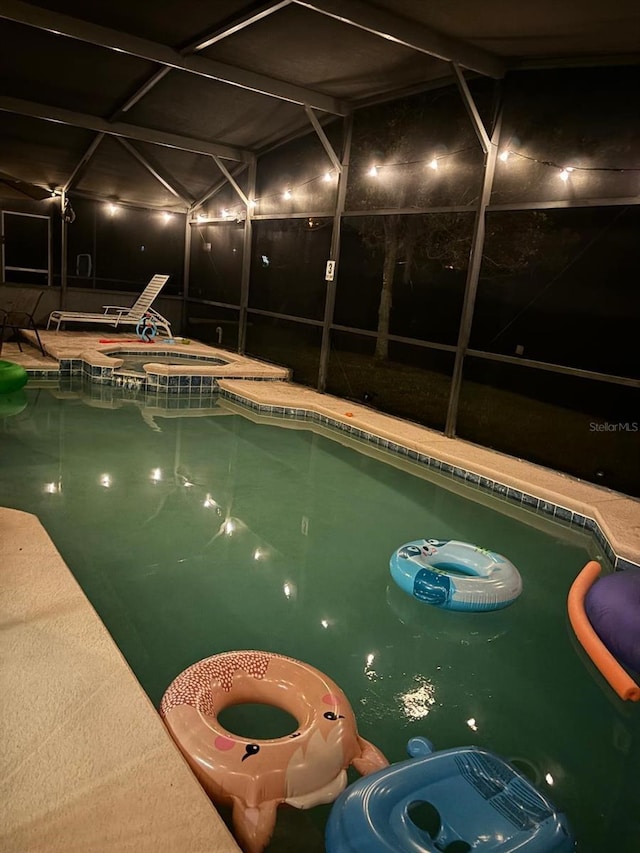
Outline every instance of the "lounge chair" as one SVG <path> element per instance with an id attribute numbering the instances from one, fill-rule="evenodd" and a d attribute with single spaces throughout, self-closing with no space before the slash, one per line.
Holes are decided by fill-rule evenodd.
<path id="1" fill-rule="evenodd" d="M 168 320 L 150 307 L 169 277 L 168 275 L 154 275 L 134 304 L 130 307 L 106 305 L 103 313 L 97 313 L 55 310 L 48 316 L 47 329 L 55 322 L 55 330 L 59 331 L 61 323 L 73 322 L 107 324 L 116 328 L 136 326 L 146 316 L 150 318 L 158 331 L 164 331 L 166 335 L 171 336 L 171 328 Z"/>
<path id="2" fill-rule="evenodd" d="M 44 357 L 45 353 L 36 325 L 34 316 L 44 291 L 3 285 L 0 289 L 0 355 L 2 351 L 6 328 L 12 330 L 15 336 L 18 347 L 22 353 L 21 341 L 19 333 L 20 329 L 31 329 L 35 334 L 39 349 Z"/>

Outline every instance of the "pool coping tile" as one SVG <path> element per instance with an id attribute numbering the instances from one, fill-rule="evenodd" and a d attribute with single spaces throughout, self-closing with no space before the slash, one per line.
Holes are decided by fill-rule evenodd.
<path id="1" fill-rule="evenodd" d="M 450 439 L 430 429 L 363 407 L 352 407 L 344 413 L 345 401 L 290 382 L 276 382 L 259 387 L 249 380 L 221 380 L 219 384 L 221 397 L 258 413 L 300 418 L 336 429 L 400 457 L 407 457 L 421 465 L 463 481 L 512 504 L 537 511 L 583 531 L 591 531 L 616 570 L 640 567 L 640 501 L 627 496 L 459 439 Z M 489 466 L 493 471 L 502 469 L 500 480 L 489 476 Z"/>

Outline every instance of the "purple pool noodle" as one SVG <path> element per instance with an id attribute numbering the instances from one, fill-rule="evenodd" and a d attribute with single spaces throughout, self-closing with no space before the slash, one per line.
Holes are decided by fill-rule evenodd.
<path id="1" fill-rule="evenodd" d="M 640 570 L 631 569 L 600 577 L 589 590 L 585 599 L 585 609 L 590 622 L 603 643 L 618 661 L 635 672 L 640 672 Z"/>

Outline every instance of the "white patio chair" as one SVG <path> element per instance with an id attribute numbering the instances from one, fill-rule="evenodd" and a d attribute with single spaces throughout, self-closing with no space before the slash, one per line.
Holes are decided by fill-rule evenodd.
<path id="1" fill-rule="evenodd" d="M 107 324 L 115 328 L 136 326 L 146 316 L 150 317 L 158 331 L 164 331 L 166 335 L 171 336 L 171 327 L 169 321 L 150 306 L 153 302 L 169 278 L 169 276 L 155 274 L 133 305 L 129 307 L 108 305 L 104 306 L 104 312 L 98 313 L 57 310 L 52 311 L 48 318 L 47 329 L 55 322 L 55 330 L 59 331 L 61 324 L 71 322 Z"/>

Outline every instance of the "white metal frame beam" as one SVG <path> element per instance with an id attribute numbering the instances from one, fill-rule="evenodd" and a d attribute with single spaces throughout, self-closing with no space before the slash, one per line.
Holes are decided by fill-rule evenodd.
<path id="1" fill-rule="evenodd" d="M 94 138 L 91 144 L 74 169 L 62 188 L 64 194 L 68 193 L 74 182 L 77 181 L 88 165 L 100 144 L 104 138 L 105 133 L 99 133 Z"/>
<path id="2" fill-rule="evenodd" d="M 290 4 L 293 0 L 270 0 L 261 7 L 238 17 L 231 23 L 225 27 L 218 27 L 206 36 L 202 35 L 179 49 L 179 53 L 184 56 L 196 53 L 221 40 L 249 26 L 257 21 Z M 118 119 L 122 113 L 126 112 L 142 99 L 152 89 L 172 70 L 169 66 L 163 66 L 152 74 L 147 81 L 131 94 L 124 104 L 109 117 L 111 121 Z"/>
<path id="3" fill-rule="evenodd" d="M 448 437 L 453 437 L 456 433 L 457 419 L 462 382 L 464 360 L 466 355 L 470 338 L 486 231 L 486 212 L 491 196 L 499 145 L 502 120 L 502 103 L 500 107 L 492 132 L 488 148 L 484 155 L 484 166 L 481 192 L 475 217 L 473 234 L 468 266 L 464 297 L 459 326 L 458 337 L 444 433 Z"/>
<path id="4" fill-rule="evenodd" d="M 118 142 L 122 145 L 129 154 L 133 157 L 163 186 L 173 195 L 188 207 L 193 203 L 193 199 L 181 185 L 172 177 L 170 178 L 166 176 L 158 165 L 153 163 L 127 140 L 121 137 L 116 137 Z"/>
<path id="5" fill-rule="evenodd" d="M 340 176 L 342 172 L 342 164 L 339 157 L 338 157 L 312 109 L 307 105 L 305 105 L 305 110 L 310 121 L 334 168 Z"/>
<path id="6" fill-rule="evenodd" d="M 121 106 L 116 109 L 109 117 L 110 121 L 115 121 L 124 113 L 128 112 L 137 103 L 167 75 L 171 72 L 171 68 L 167 66 L 162 66 L 150 75 L 146 82 L 136 89 Z"/>
<path id="7" fill-rule="evenodd" d="M 347 106 L 336 98 L 255 72 L 198 56 L 185 56 L 168 46 L 62 14 L 31 5 L 20 0 L 3 0 L 0 10 L 0 17 L 5 19 L 134 56 L 175 69 L 301 105 L 307 103 L 320 110 L 337 115 L 346 115 L 349 111 Z"/>
<path id="8" fill-rule="evenodd" d="M 209 142 L 171 133 L 160 131 L 120 122 L 111 122 L 96 116 L 6 96 L 0 96 L 0 110 L 78 127 L 113 136 L 126 138 L 205 155 L 214 155 L 227 159 L 247 163 L 251 162 L 253 155 L 246 150 L 213 142 Z"/>
<path id="9" fill-rule="evenodd" d="M 208 189 L 204 194 L 191 205 L 189 213 L 194 214 L 211 198 L 217 194 L 228 182 L 225 176 L 225 178 L 218 180 L 212 185 Z M 250 164 L 244 163 L 240 167 L 236 167 L 234 177 L 238 177 L 245 172 L 249 165 Z"/>
<path id="10" fill-rule="evenodd" d="M 467 43 L 459 41 L 428 27 L 409 20 L 383 9 L 375 7 L 363 0 L 294 0 L 297 4 L 411 49 L 448 62 L 455 62 L 468 69 L 496 79 L 503 77 L 507 69 L 506 63 L 495 55 Z"/>
<path id="11" fill-rule="evenodd" d="M 250 201 L 225 165 L 220 158 L 213 156 L 213 158 L 216 164 L 245 206 L 249 210 L 251 205 Z"/>
<path id="12" fill-rule="evenodd" d="M 464 104 L 485 156 L 489 152 L 491 141 L 479 112 L 470 91 L 462 70 L 458 64 L 454 62 L 452 65 L 459 90 L 463 98 Z"/>
<path id="13" fill-rule="evenodd" d="M 185 53 L 198 52 L 246 28 L 280 10 L 290 5 L 294 0 L 270 0 L 259 7 L 243 13 L 234 18 L 233 22 L 225 26 L 219 27 L 208 35 L 192 41 L 181 52 Z"/>

